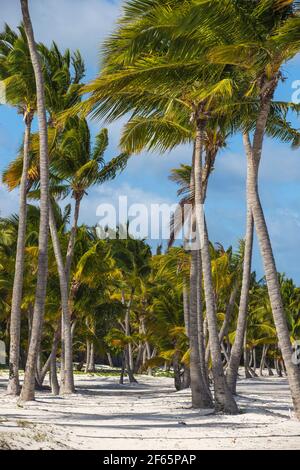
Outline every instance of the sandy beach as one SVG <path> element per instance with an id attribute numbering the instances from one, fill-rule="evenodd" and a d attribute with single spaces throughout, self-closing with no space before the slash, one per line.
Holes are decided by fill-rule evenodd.
<path id="1" fill-rule="evenodd" d="M 0 448 L 7 449 L 145 449 L 265 449 L 300 449 L 300 423 L 293 419 L 291 408 L 291 401 L 287 383 L 284 378 L 268 377 L 239 381 L 237 401 L 241 412 L 235 416 L 214 414 L 208 410 L 204 413 L 190 408 L 190 390 L 175 392 L 172 379 L 143 376 L 139 376 L 139 384 L 119 386 L 117 377 L 105 377 L 76 375 L 76 383 L 77 393 L 66 398 L 54 397 L 48 391 L 38 392 L 36 401 L 28 403 L 24 407 L 17 406 L 16 399 L 5 395 L 6 377 L 3 373 L 0 377 Z"/>

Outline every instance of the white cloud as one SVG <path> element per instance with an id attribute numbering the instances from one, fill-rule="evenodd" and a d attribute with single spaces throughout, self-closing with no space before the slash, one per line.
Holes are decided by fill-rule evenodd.
<path id="1" fill-rule="evenodd" d="M 62 47 L 81 50 L 84 57 L 94 66 L 98 63 L 100 45 L 104 38 L 112 31 L 113 25 L 120 12 L 121 1 L 115 0 L 31 0 L 29 4 L 36 40 L 50 44 L 53 39 Z M 1 1 L 1 14 L 0 27 L 2 30 L 4 21 L 15 28 L 21 21 L 21 13 L 19 0 L 11 0 L 6 2 Z"/>

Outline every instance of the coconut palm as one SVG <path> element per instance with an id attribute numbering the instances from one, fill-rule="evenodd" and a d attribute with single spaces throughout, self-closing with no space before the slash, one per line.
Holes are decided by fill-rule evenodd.
<path id="1" fill-rule="evenodd" d="M 186 2 L 182 7 L 175 1 L 170 3 L 170 8 L 166 10 L 160 9 L 155 2 L 129 2 L 122 23 L 114 37 L 107 44 L 106 67 L 104 74 L 92 84 L 90 89 L 95 92 L 90 102 L 90 108 L 95 115 L 107 114 L 112 109 L 111 115 L 121 114 L 126 106 L 130 109 L 138 91 L 131 92 L 129 100 L 125 103 L 130 90 L 126 88 L 126 80 L 130 79 L 131 86 L 135 84 L 134 90 L 138 90 L 142 79 L 148 87 L 150 83 L 155 85 L 156 89 L 163 89 L 164 85 L 159 77 L 163 70 L 168 70 L 168 80 L 172 90 L 176 89 L 175 79 L 172 75 L 176 70 L 176 82 L 180 84 L 179 62 L 182 72 L 187 69 L 192 76 L 194 69 L 198 70 L 202 63 L 195 61 L 195 54 L 206 56 L 214 63 L 225 67 L 229 63 L 243 68 L 246 64 L 248 76 L 247 80 L 253 82 L 246 95 L 258 97 L 258 116 L 252 153 L 257 153 L 256 161 L 252 159 L 251 169 L 252 190 L 252 200 L 256 202 L 256 214 L 265 267 L 268 271 L 267 280 L 273 299 L 274 313 L 286 359 L 290 365 L 290 379 L 294 402 L 298 400 L 299 392 L 299 372 L 291 360 L 291 346 L 281 303 L 275 265 L 257 192 L 257 164 L 260 158 L 263 135 L 266 125 L 274 92 L 280 77 L 279 70 L 281 63 L 293 56 L 298 50 L 298 18 L 293 15 L 293 2 L 271 2 L 248 3 L 242 15 L 243 2 L 227 2 L 227 10 L 219 9 L 221 2 L 208 2 L 196 4 Z M 197 92 L 198 103 L 193 110 L 198 134 L 196 151 L 198 164 L 201 157 L 201 138 L 207 118 L 209 97 L 212 90 L 215 98 L 217 90 L 222 93 L 231 94 L 230 81 L 225 78 L 202 93 Z M 108 96 L 101 98 L 101 88 L 105 81 L 105 72 L 112 80 L 112 90 L 117 93 L 119 83 L 123 92 L 123 100 L 119 100 L 119 105 L 112 108 L 114 97 Z M 204 267 L 207 289 L 208 304 L 213 307 L 210 277 L 205 262 Z M 198 223 L 205 246 L 205 253 L 209 256 L 205 227 L 198 209 Z M 199 21 L 203 23 L 201 43 L 197 43 L 191 34 L 191 30 L 198 27 Z M 154 50 L 168 54 L 168 64 L 164 64 L 164 60 L 160 55 L 157 62 Z M 141 23 L 134 22 L 134 16 L 140 8 L 143 19 Z M 164 50 L 164 45 L 173 40 L 176 46 Z M 121 64 L 129 64 L 128 71 L 120 70 Z M 258 38 L 257 43 L 253 43 L 253 34 L 256 30 Z M 192 50 L 190 63 L 187 59 L 187 50 Z M 183 52 L 185 60 L 183 65 L 178 59 Z M 201 165 L 197 164 L 196 168 L 198 177 L 201 172 Z M 142 109 L 144 105 L 143 100 L 139 100 L 138 106 Z M 152 51 L 146 60 L 145 50 Z M 245 144 L 252 150 L 246 135 Z M 237 52 L 241 53 L 241 60 L 236 60 Z M 178 60 L 171 65 L 172 55 Z M 171 28 L 164 28 L 163 24 L 171 24 Z M 229 37 L 234 44 L 227 46 Z M 205 46 L 209 46 L 210 52 L 206 54 Z M 194 47 L 188 48 L 192 38 Z M 186 26 L 186 35 L 181 34 Z M 210 80 L 215 70 L 211 69 Z M 266 39 L 262 47 L 262 37 Z M 220 69 L 215 69 L 219 77 Z M 180 19 L 180 28 L 176 31 Z M 226 70 L 232 74 L 232 68 Z M 295 404 L 296 413 L 299 406 Z M 126 35 L 129 29 L 132 34 Z M 220 28 L 220 24 L 228 26 Z M 219 46 L 220 42 L 227 45 Z M 212 51 L 212 46 L 218 46 Z M 199 197 L 201 192 L 198 187 Z M 212 323 L 211 328 L 215 329 Z"/>
<path id="2" fill-rule="evenodd" d="M 298 367 L 292 362 L 292 349 L 284 310 L 273 252 L 258 190 L 258 173 L 262 152 L 264 135 L 273 97 L 277 87 L 282 77 L 282 66 L 299 51 L 299 36 L 300 26 L 299 17 L 294 14 L 297 7 L 297 2 L 263 2 L 259 5 L 249 5 L 248 18 L 251 25 L 260 27 L 256 36 L 251 35 L 251 40 L 244 31 L 244 40 L 242 45 L 237 42 L 229 46 L 221 46 L 212 52 L 213 61 L 231 63 L 242 69 L 245 67 L 252 78 L 251 95 L 256 96 L 259 101 L 256 124 L 253 136 L 252 143 L 248 132 L 244 133 L 243 139 L 247 157 L 248 167 L 248 199 L 255 225 L 261 251 L 272 308 L 280 346 L 287 369 L 296 415 L 300 417 L 300 375 Z M 236 59 L 238 50 L 243 50 L 239 60 Z M 247 54 L 247 63 L 242 63 Z"/>
<path id="3" fill-rule="evenodd" d="M 8 386 L 8 393 L 14 395 L 18 395 L 20 391 L 19 374 L 20 324 L 21 307 L 23 286 L 26 222 L 27 178 L 29 163 L 29 154 L 31 127 L 37 104 L 36 101 L 36 91 L 33 68 L 31 63 L 29 51 L 24 28 L 19 26 L 19 34 L 15 33 L 7 24 L 4 30 L 0 35 L 0 78 L 3 82 L 6 90 L 6 102 L 11 105 L 16 107 L 18 111 L 22 115 L 25 127 L 23 146 L 23 159 L 22 174 L 20 182 L 19 211 L 19 222 L 17 238 L 17 245 L 15 266 L 14 283 L 12 298 L 10 329 L 10 350 L 9 354 L 10 374 Z"/>
<path id="4" fill-rule="evenodd" d="M 36 294 L 33 317 L 32 331 L 23 385 L 20 397 L 22 401 L 26 401 L 33 400 L 35 395 L 34 388 L 35 367 L 40 344 L 45 303 L 47 278 L 47 271 L 48 259 L 47 255 L 48 237 L 49 205 L 49 196 L 48 183 L 49 179 L 48 168 L 48 146 L 47 123 L 43 74 L 35 40 L 29 12 L 27 0 L 21 0 L 21 5 L 23 20 L 31 58 L 36 84 L 37 106 L 37 113 L 39 126 L 40 146 L 40 185 L 41 191 L 40 204 L 39 253 Z"/>

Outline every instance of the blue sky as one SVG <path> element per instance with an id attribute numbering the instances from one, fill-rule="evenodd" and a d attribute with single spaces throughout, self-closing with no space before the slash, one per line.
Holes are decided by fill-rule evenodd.
<path id="1" fill-rule="evenodd" d="M 300 283 L 300 252 L 299 248 L 300 222 L 299 182 L 300 178 L 300 150 L 292 151 L 288 145 L 273 141 L 267 140 L 264 146 L 260 178 L 261 195 L 277 263 L 278 270 L 285 273 Z M 50 44 L 52 40 L 56 41 L 60 48 L 80 49 L 85 60 L 87 68 L 87 79 L 93 78 L 99 69 L 101 43 L 111 30 L 121 10 L 121 0 L 30 0 L 30 4 L 33 23 L 37 40 Z M 171 153 L 163 155 L 151 154 L 144 154 L 132 158 L 125 172 L 114 181 L 90 191 L 82 206 L 81 221 L 90 224 L 97 224 L 96 209 L 101 202 L 116 202 L 118 195 L 127 195 L 129 202 L 145 203 L 148 207 L 151 203 L 176 203 L 176 186 L 167 179 L 171 168 L 178 167 L 180 163 L 190 163 L 191 149 L 187 147 L 180 147 Z M 220 241 L 226 246 L 231 245 L 236 246 L 239 238 L 243 238 L 245 227 L 245 159 L 240 136 L 235 136 L 219 156 L 210 184 L 206 208 L 211 241 Z M 13 159 L 22 140 L 23 123 L 21 117 L 14 110 L 0 105 L 0 172 Z M 278 90 L 277 99 L 291 100 L 293 81 L 300 80 L 300 58 L 296 57 L 285 69 L 286 81 Z M 20 13 L 19 0 L 12 0 L 1 2 L 0 30 L 5 22 L 14 28 L 20 23 Z M 0 214 L 4 216 L 18 210 L 18 193 L 8 193 L 0 184 Z M 118 153 L 118 143 L 122 122 L 117 122 L 109 126 L 110 145 L 107 154 L 107 159 Z M 256 244 L 254 256 L 254 267 L 261 276 L 262 268 Z M 101 127 L 102 123 L 91 122 L 93 134 Z M 300 128 L 298 120 L 294 119 L 293 124 Z"/>

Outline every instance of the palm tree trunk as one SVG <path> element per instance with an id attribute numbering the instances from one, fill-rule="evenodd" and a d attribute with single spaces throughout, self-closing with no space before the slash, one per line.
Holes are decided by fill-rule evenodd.
<path id="1" fill-rule="evenodd" d="M 198 250 L 192 250 L 191 253 L 190 280 L 190 315 L 189 320 L 190 326 L 189 330 L 190 334 L 189 336 L 190 348 L 190 374 L 191 380 L 192 402 L 192 406 L 195 408 L 213 408 L 213 403 L 204 379 L 202 375 L 199 352 L 198 331 L 198 308 L 197 303 L 198 277 L 197 273 L 198 263 Z"/>
<path id="2" fill-rule="evenodd" d="M 90 351 L 89 362 L 88 371 L 91 372 L 95 372 L 95 357 L 94 346 L 94 342 L 92 341 L 90 345 Z"/>
<path id="3" fill-rule="evenodd" d="M 90 346 L 91 344 L 89 340 L 87 340 L 86 345 L 86 358 L 85 373 L 87 373 L 89 369 L 90 355 Z"/>
<path id="4" fill-rule="evenodd" d="M 131 382 L 137 382 L 135 378 L 134 379 L 133 368 L 132 346 L 130 343 L 125 346 L 125 357 L 126 367 L 130 383 Z M 130 328 L 130 314 L 133 297 L 134 292 L 132 288 L 130 298 L 127 305 L 125 317 L 125 334 L 129 337 L 131 333 Z"/>
<path id="5" fill-rule="evenodd" d="M 247 154 L 249 169 L 249 198 L 255 225 L 262 258 L 273 316 L 280 347 L 287 371 L 289 384 L 296 416 L 300 420 L 300 371 L 297 365 L 293 363 L 292 359 L 293 351 L 286 317 L 281 296 L 279 280 L 269 235 L 258 191 L 258 164 L 260 160 L 263 137 L 259 138 L 263 133 L 262 129 L 264 122 L 262 117 L 258 119 L 257 128 L 257 134 L 255 134 L 252 148 L 250 142 L 249 136 L 245 134 L 244 139 L 252 151 Z M 263 116 L 269 110 L 270 106 L 266 106 L 261 108 Z"/>
<path id="6" fill-rule="evenodd" d="M 108 352 L 106 353 L 108 361 L 110 367 L 113 368 L 114 366 L 113 360 L 110 352 Z"/>
<path id="7" fill-rule="evenodd" d="M 75 207 L 74 211 L 73 224 L 71 230 L 66 256 L 65 268 L 67 283 L 69 284 L 71 268 L 74 252 L 75 243 L 76 239 L 78 224 L 79 213 L 80 209 L 80 205 L 82 197 L 76 197 L 75 200 Z"/>
<path id="8" fill-rule="evenodd" d="M 31 21 L 28 8 L 28 0 L 20 0 L 21 4 L 23 20 L 36 82 L 37 102 L 37 111 L 39 131 L 40 149 L 40 214 L 38 267 L 36 293 L 33 318 L 32 332 L 27 361 L 23 385 L 20 398 L 23 401 L 33 400 L 35 396 L 35 374 L 36 364 L 41 338 L 44 313 L 47 283 L 48 259 L 48 238 L 49 216 L 49 178 L 48 145 L 47 124 L 43 75 L 39 57 L 36 45 Z"/>
<path id="9" fill-rule="evenodd" d="M 243 345 L 244 361 L 244 368 L 245 378 L 251 378 L 249 359 L 249 352 L 247 346 L 247 328 L 246 328 Z"/>
<path id="10" fill-rule="evenodd" d="M 203 309 L 202 286 L 202 267 L 201 250 L 197 250 L 197 323 L 198 343 L 199 353 L 200 367 L 202 375 L 205 385 L 207 391 L 210 397 L 212 397 L 209 386 L 208 367 L 207 369 L 205 358 L 205 336 L 204 332 Z"/>
<path id="11" fill-rule="evenodd" d="M 73 221 L 68 245 L 67 249 L 65 265 L 65 272 L 68 289 L 69 293 L 69 284 L 70 280 L 71 268 L 74 252 L 75 243 L 78 225 L 78 221 L 81 201 L 82 197 L 78 196 L 79 197 L 75 197 L 75 205 Z M 71 329 L 71 322 L 67 322 L 67 324 L 65 324 L 64 316 L 62 316 L 61 321 L 61 375 L 61 388 L 64 389 L 65 387 L 65 358 L 68 353 L 66 350 L 70 335 L 72 336 Z"/>
<path id="12" fill-rule="evenodd" d="M 147 358 L 148 361 L 149 360 L 151 359 L 151 348 L 148 340 L 145 340 L 145 344 L 143 360 L 143 366 Z M 142 328 L 142 332 L 145 336 L 146 335 L 146 331 L 145 322 L 144 318 L 142 318 L 141 323 Z M 152 368 L 150 367 L 148 367 L 148 371 L 147 372 L 149 376 L 152 376 Z"/>
<path id="13" fill-rule="evenodd" d="M 52 343 L 51 352 L 49 358 L 50 379 L 52 394 L 54 395 L 58 395 L 59 393 L 59 386 L 57 376 L 57 368 L 56 364 L 57 356 L 57 352 L 61 333 L 59 325 L 58 326 L 55 331 Z"/>
<path id="14" fill-rule="evenodd" d="M 229 301 L 226 307 L 225 316 L 222 326 L 219 333 L 219 338 L 220 344 L 222 343 L 223 339 L 227 336 L 229 328 L 230 323 L 234 309 L 236 299 L 238 294 L 239 288 L 239 281 L 237 280 L 234 285 L 230 295 Z"/>
<path id="15" fill-rule="evenodd" d="M 249 198 L 249 166 L 247 166 L 247 209 L 246 230 L 244 254 L 243 267 L 242 283 L 238 316 L 235 338 L 231 351 L 230 359 L 226 373 L 226 380 L 229 388 L 235 395 L 239 367 L 243 350 L 243 343 L 246 329 L 248 306 L 249 293 L 251 277 L 252 251 L 253 251 L 253 239 L 254 223 Z"/>
<path id="16" fill-rule="evenodd" d="M 189 339 L 189 296 L 188 291 L 187 284 L 186 280 L 184 280 L 183 287 L 183 303 L 184 319 L 186 334 Z"/>
<path id="17" fill-rule="evenodd" d="M 12 300 L 10 323 L 10 340 L 9 363 L 9 379 L 7 393 L 16 396 L 20 394 L 19 373 L 20 336 L 21 312 L 21 308 L 23 288 L 24 265 L 26 232 L 27 200 L 27 180 L 29 165 L 29 151 L 31 128 L 33 113 L 27 113 L 24 117 L 25 123 L 25 127 L 23 151 L 23 166 L 20 186 L 19 207 L 19 212 L 18 231 L 16 253 L 15 269 L 13 289 Z"/>
<path id="18" fill-rule="evenodd" d="M 197 229 L 198 236 L 200 239 L 204 287 L 209 334 L 209 340 L 212 363 L 212 370 L 214 381 L 215 405 L 216 409 L 231 413 L 237 413 L 238 409 L 231 392 L 227 386 L 224 374 L 218 332 L 213 283 L 211 269 L 211 263 L 207 230 L 203 211 L 202 198 L 202 162 L 203 138 L 204 124 L 202 120 L 197 117 L 197 126 L 195 146 L 195 202 Z"/>
<path id="19" fill-rule="evenodd" d="M 174 382 L 175 388 L 178 392 L 179 391 L 182 389 L 181 370 L 181 366 L 179 362 L 178 353 L 176 351 L 173 357 L 173 364 L 174 378 Z"/>
<path id="20" fill-rule="evenodd" d="M 64 364 L 62 365 L 64 368 L 64 373 L 63 375 L 64 379 L 61 385 L 60 394 L 70 394 L 74 393 L 73 359 L 72 348 L 71 319 L 70 320 L 69 303 L 68 286 L 62 254 L 55 220 L 52 206 L 50 204 L 50 210 L 49 219 L 51 236 L 57 267 L 59 278 L 61 298 L 61 304 L 64 321 Z"/>

